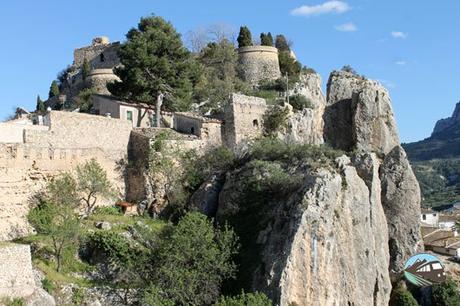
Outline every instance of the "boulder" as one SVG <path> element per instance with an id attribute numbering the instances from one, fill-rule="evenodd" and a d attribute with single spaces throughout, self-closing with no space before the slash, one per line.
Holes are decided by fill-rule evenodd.
<path id="1" fill-rule="evenodd" d="M 210 217 L 215 217 L 217 210 L 218 204 L 219 194 L 224 184 L 225 180 L 225 175 L 221 173 L 217 173 L 212 175 L 207 181 L 202 184 L 199 188 L 192 196 L 190 200 L 190 208 L 193 210 L 198 211 Z"/>

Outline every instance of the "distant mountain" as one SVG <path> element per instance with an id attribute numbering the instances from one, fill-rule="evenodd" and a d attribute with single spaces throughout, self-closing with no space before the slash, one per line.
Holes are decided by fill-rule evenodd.
<path id="1" fill-rule="evenodd" d="M 421 141 L 403 145 L 410 159 L 422 190 L 423 199 L 422 203 L 426 206 L 435 206 L 452 203 L 460 201 L 460 101 L 456 106 L 452 116 L 448 118 L 439 120 L 436 124 L 431 136 Z"/>

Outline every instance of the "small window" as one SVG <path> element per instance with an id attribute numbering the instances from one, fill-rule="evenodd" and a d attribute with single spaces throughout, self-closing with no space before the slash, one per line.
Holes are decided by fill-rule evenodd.
<path id="1" fill-rule="evenodd" d="M 433 214 L 433 217 L 436 217 L 437 214 Z"/>
<path id="2" fill-rule="evenodd" d="M 253 121 L 253 127 L 259 128 L 257 127 L 259 127 L 258 120 L 256 119 L 254 120 Z"/>
<path id="3" fill-rule="evenodd" d="M 127 111 L 127 120 L 132 122 L 133 120 L 133 112 L 131 111 Z"/>
<path id="4" fill-rule="evenodd" d="M 424 220 L 426 220 L 426 215 L 423 215 L 422 218 Z"/>
<path id="5" fill-rule="evenodd" d="M 105 56 L 102 52 L 100 55 L 100 62 L 105 62 Z"/>
<path id="6" fill-rule="evenodd" d="M 193 127 L 192 126 L 190 130 L 191 134 L 195 134 L 195 128 Z"/>

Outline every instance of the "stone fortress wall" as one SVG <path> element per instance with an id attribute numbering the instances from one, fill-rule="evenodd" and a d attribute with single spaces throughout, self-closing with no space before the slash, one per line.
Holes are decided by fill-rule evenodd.
<path id="1" fill-rule="evenodd" d="M 267 46 L 249 46 L 249 47 L 238 48 L 240 71 L 242 76 L 245 81 L 253 85 L 257 85 L 261 80 L 275 80 L 281 77 L 278 55 L 278 48 Z"/>
<path id="2" fill-rule="evenodd" d="M 96 159 L 107 172 L 109 178 L 122 197 L 124 197 L 125 189 L 124 179 L 118 169 L 120 161 L 126 157 L 130 134 L 132 128 L 130 123 L 120 120 L 77 113 L 56 112 L 52 111 L 46 117 L 46 126 L 39 129 L 24 125 L 22 141 L 0 143 L 0 220 L 0 240 L 9 240 L 29 234 L 31 229 L 26 220 L 31 198 L 45 187 L 48 181 L 56 175 L 65 171 L 73 171 L 76 166 L 92 159 Z M 4 126 L 0 126 L 0 135 L 2 134 Z"/>

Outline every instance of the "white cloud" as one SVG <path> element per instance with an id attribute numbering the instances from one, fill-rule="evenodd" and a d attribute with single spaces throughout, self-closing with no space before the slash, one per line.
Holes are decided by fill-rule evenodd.
<path id="1" fill-rule="evenodd" d="M 395 62 L 396 65 L 405 66 L 407 63 L 408 62 L 404 60 L 400 60 Z"/>
<path id="2" fill-rule="evenodd" d="M 392 31 L 391 34 L 393 38 L 399 39 L 403 39 L 407 38 L 407 34 L 403 32 L 399 31 Z"/>
<path id="3" fill-rule="evenodd" d="M 350 22 L 348 23 L 347 23 L 335 26 L 335 29 L 342 32 L 354 32 L 358 30 L 358 29 L 354 23 Z"/>
<path id="4" fill-rule="evenodd" d="M 310 6 L 306 5 L 296 8 L 291 11 L 291 15 L 296 16 L 311 16 L 332 13 L 340 14 L 348 11 L 352 8 L 345 2 L 341 1 L 327 1 L 327 2 L 317 5 Z"/>

